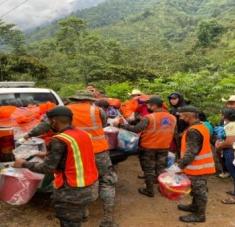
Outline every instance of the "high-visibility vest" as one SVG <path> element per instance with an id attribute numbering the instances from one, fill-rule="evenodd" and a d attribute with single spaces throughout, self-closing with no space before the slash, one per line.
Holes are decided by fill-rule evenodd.
<path id="1" fill-rule="evenodd" d="M 58 170 L 55 172 L 54 187 L 58 189 L 59 188 L 66 184 L 71 187 L 85 187 L 93 184 L 98 178 L 98 172 L 96 167 L 94 154 L 93 149 L 92 142 L 89 135 L 85 132 L 78 129 L 71 129 L 64 132 L 54 136 L 54 137 L 64 142 L 67 146 L 67 152 L 65 166 L 64 170 Z"/>
<path id="2" fill-rule="evenodd" d="M 188 130 L 192 129 L 194 129 L 200 132 L 200 133 L 203 137 L 203 142 L 201 150 L 196 157 L 193 162 L 188 165 L 184 170 L 185 173 L 189 175 L 202 175 L 213 174 L 216 172 L 214 159 L 210 143 L 210 134 L 208 129 L 202 123 L 200 124 L 191 126 L 189 129 L 185 131 L 182 137 L 181 148 L 181 158 L 183 158 L 185 154 L 187 147 L 187 134 Z"/>
<path id="3" fill-rule="evenodd" d="M 108 150 L 109 146 L 105 136 L 100 115 L 100 109 L 94 105 L 93 105 L 89 103 L 73 103 L 75 104 L 70 104 L 67 106 L 73 113 L 73 127 L 78 128 L 87 132 L 91 135 L 92 141 L 94 148 L 94 152 L 96 153 L 100 153 Z"/>
<path id="4" fill-rule="evenodd" d="M 132 100 L 128 100 L 121 104 L 120 110 L 122 114 L 124 117 L 125 118 L 127 119 L 133 116 L 138 107 L 138 100 L 136 99 L 130 99 Z"/>
<path id="5" fill-rule="evenodd" d="M 176 125 L 176 118 L 172 115 L 167 112 L 157 112 L 145 116 L 148 120 L 148 125 L 146 129 L 141 133 L 140 142 L 140 147 L 146 149 L 169 149 L 173 139 Z"/>

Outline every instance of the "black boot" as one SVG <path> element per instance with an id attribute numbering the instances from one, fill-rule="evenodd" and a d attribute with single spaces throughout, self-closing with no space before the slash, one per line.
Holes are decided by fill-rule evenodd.
<path id="1" fill-rule="evenodd" d="M 204 214 L 200 214 L 194 213 L 192 214 L 191 214 L 184 216 L 182 216 L 178 219 L 182 222 L 190 223 L 201 222 L 205 222 L 206 220 L 206 218 Z"/>
<path id="2" fill-rule="evenodd" d="M 60 220 L 60 226 L 63 227 L 81 227 L 81 222 L 74 222 L 70 221 Z"/>
<path id="3" fill-rule="evenodd" d="M 146 184 L 146 188 L 139 188 L 138 191 L 139 193 L 149 197 L 154 197 L 154 181 L 155 177 L 153 176 L 146 176 L 145 182 Z"/>
<path id="4" fill-rule="evenodd" d="M 150 191 L 146 188 L 139 188 L 138 191 L 140 194 L 150 197 L 154 197 L 154 192 L 152 191 Z"/>
<path id="5" fill-rule="evenodd" d="M 89 211 L 87 207 L 86 209 L 85 207 L 83 215 L 82 220 L 83 223 L 88 222 L 89 215 Z"/>
<path id="6" fill-rule="evenodd" d="M 184 211 L 188 212 L 192 212 L 192 213 L 197 211 L 197 207 L 196 209 L 195 205 L 192 204 L 188 205 L 179 204 L 178 207 L 178 209 Z"/>

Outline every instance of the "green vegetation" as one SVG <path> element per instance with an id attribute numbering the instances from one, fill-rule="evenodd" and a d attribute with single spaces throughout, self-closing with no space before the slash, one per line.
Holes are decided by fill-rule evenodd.
<path id="1" fill-rule="evenodd" d="M 77 12 L 69 17 L 42 28 L 37 29 L 24 40 L 23 34 L 11 26 L 0 22 L 0 45 L 3 50 L 0 54 L 1 72 L 1 80 L 12 79 L 35 79 L 40 86 L 46 86 L 54 89 L 64 96 L 68 96 L 88 83 L 92 82 L 112 97 L 127 98 L 127 94 L 132 88 L 137 87 L 148 93 L 156 93 L 166 97 L 171 91 L 180 91 L 194 104 L 207 112 L 214 121 L 222 105 L 221 98 L 235 93 L 235 0 L 112 0 L 108 0 L 98 6 Z"/>

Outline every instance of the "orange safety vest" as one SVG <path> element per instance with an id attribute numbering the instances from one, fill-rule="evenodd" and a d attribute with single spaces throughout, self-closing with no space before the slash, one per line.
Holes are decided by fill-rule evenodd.
<path id="1" fill-rule="evenodd" d="M 93 184 L 98 178 L 98 172 L 96 167 L 95 160 L 92 143 L 91 139 L 87 133 L 78 129 L 70 129 L 53 137 L 56 138 L 64 142 L 67 146 L 67 156 L 64 170 L 59 170 L 55 172 L 54 187 L 58 189 L 62 187 L 65 183 L 66 184 L 71 187 L 79 188 L 80 187 L 85 187 Z"/>
<path id="2" fill-rule="evenodd" d="M 202 175 L 213 174 L 216 172 L 214 159 L 210 143 L 210 134 L 208 129 L 202 124 L 198 124 L 198 125 L 191 126 L 188 130 L 185 131 L 182 138 L 181 147 L 181 158 L 183 158 L 185 154 L 187 147 L 187 140 L 186 135 L 187 137 L 187 131 L 191 129 L 195 129 L 200 132 L 200 133 L 203 137 L 203 141 L 202 148 L 201 150 L 192 163 L 187 166 L 184 170 L 185 173 L 189 175 Z"/>
<path id="3" fill-rule="evenodd" d="M 128 100 L 121 104 L 120 110 L 122 114 L 124 117 L 124 118 L 128 119 L 129 118 L 134 114 L 138 107 L 138 100 L 136 99 L 130 99 L 132 100 Z"/>
<path id="4" fill-rule="evenodd" d="M 100 115 L 100 109 L 94 105 L 92 105 L 89 103 L 77 103 L 73 104 L 69 104 L 67 107 L 73 112 L 73 127 L 78 128 L 87 132 L 91 135 L 92 140 L 95 154 L 96 153 L 100 153 L 105 151 L 109 149 L 109 146 L 105 136 Z"/>
<path id="5" fill-rule="evenodd" d="M 176 118 L 172 115 L 167 112 L 158 112 L 150 114 L 145 116 L 148 118 L 149 123 L 147 128 L 141 133 L 140 142 L 140 147 L 146 149 L 169 149 L 173 139 L 176 125 Z"/>

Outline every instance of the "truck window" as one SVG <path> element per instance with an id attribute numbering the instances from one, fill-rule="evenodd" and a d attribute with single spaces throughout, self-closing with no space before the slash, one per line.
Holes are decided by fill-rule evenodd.
<path id="1" fill-rule="evenodd" d="M 29 106 L 27 105 L 32 104 L 38 104 L 46 102 L 48 102 L 48 101 L 56 104 L 57 105 L 58 105 L 58 101 L 55 96 L 51 93 L 16 93 L 12 94 L 0 94 L 0 106 L 11 105 L 19 107 Z"/>

